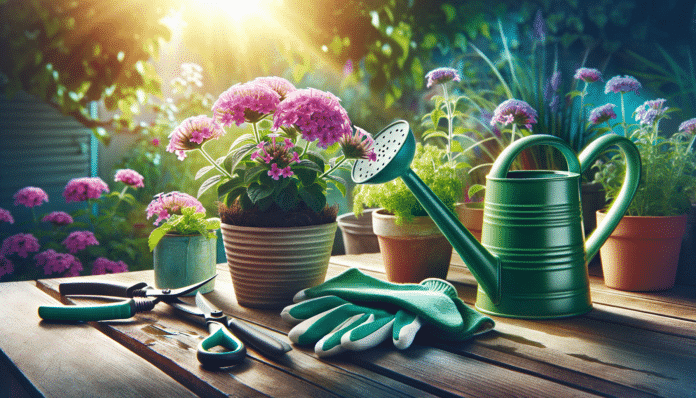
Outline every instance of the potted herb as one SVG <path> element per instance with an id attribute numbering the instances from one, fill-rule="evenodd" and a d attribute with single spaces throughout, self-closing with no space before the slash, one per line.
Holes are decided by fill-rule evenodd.
<path id="1" fill-rule="evenodd" d="M 200 185 L 199 196 L 210 188 L 217 188 L 223 240 L 237 300 L 242 305 L 256 307 L 281 307 L 287 305 L 297 291 L 323 282 L 335 237 L 337 206 L 327 206 L 327 189 L 336 189 L 345 194 L 344 180 L 333 173 L 348 167 L 350 159 L 375 159 L 371 136 L 361 129 L 352 127 L 347 113 L 333 94 L 311 88 L 297 89 L 287 80 L 277 77 L 265 77 L 234 85 L 220 95 L 213 105 L 212 116 L 202 115 L 187 119 L 172 133 L 167 150 L 185 158 L 190 151 L 198 152 L 211 164 L 199 170 L 197 179 L 212 174 Z M 232 125 L 249 127 L 251 131 L 238 137 L 229 147 L 228 155 L 214 160 L 205 149 L 205 145 L 224 136 Z M 336 155 L 328 160 L 327 152 Z"/>
<path id="2" fill-rule="evenodd" d="M 429 277 L 446 278 L 452 254 L 452 247 L 421 205 L 402 180 L 399 178 L 386 183 L 374 185 L 359 185 L 354 192 L 354 211 L 357 215 L 361 214 L 365 206 L 376 206 L 380 208 L 372 213 L 373 230 L 377 236 L 388 279 L 394 282 L 418 282 Z M 418 142 L 411 168 L 433 191 L 452 212 L 455 205 L 461 198 L 463 184 L 455 162 L 447 160 L 447 151 L 432 145 L 423 145 Z"/>
<path id="3" fill-rule="evenodd" d="M 608 287 L 633 291 L 649 291 L 669 289 L 674 285 L 682 237 L 685 231 L 687 217 L 696 188 L 696 157 L 692 150 L 696 128 L 696 118 L 682 123 L 677 132 L 667 137 L 659 136 L 659 122 L 675 109 L 667 108 L 665 99 L 650 100 L 638 107 L 634 113 L 637 124 L 627 126 L 624 113 L 621 124 L 624 132 L 634 141 L 640 152 L 642 163 L 641 183 L 626 214 L 600 251 L 605 283 Z M 598 169 L 595 180 L 603 185 L 610 200 L 615 199 L 623 175 L 624 165 L 620 156 L 613 156 L 606 162 L 594 165 Z M 623 94 L 640 89 L 640 82 L 629 76 L 616 77 L 608 81 L 605 91 Z M 607 115 L 595 120 L 607 123 L 616 116 L 605 110 Z M 603 212 L 597 211 L 598 224 L 606 216 Z"/>
<path id="4" fill-rule="evenodd" d="M 151 202 L 146 209 L 148 220 L 156 215 L 155 225 L 160 224 L 150 234 L 148 240 L 149 247 L 153 254 L 155 281 L 156 287 L 173 289 L 197 283 L 213 276 L 216 272 L 216 251 L 217 236 L 215 231 L 220 228 L 220 220 L 216 218 L 206 218 L 205 210 L 200 202 L 189 194 L 174 191 L 166 194 L 159 194 Z M 197 290 L 203 293 L 211 292 L 214 288 L 214 279 Z"/>

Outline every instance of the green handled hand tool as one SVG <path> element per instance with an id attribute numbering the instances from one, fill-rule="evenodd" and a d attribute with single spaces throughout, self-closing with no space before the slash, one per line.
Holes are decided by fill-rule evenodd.
<path id="1" fill-rule="evenodd" d="M 143 282 L 131 285 L 109 282 L 67 282 L 59 285 L 59 292 L 63 295 L 104 296 L 125 297 L 129 298 L 128 300 L 110 304 L 79 306 L 39 306 L 38 313 L 42 319 L 50 321 L 97 321 L 129 318 L 140 312 L 152 310 L 159 301 L 174 302 L 180 297 L 194 291 L 213 279 L 216 275 L 207 279 L 195 284 L 176 289 L 156 289 Z"/>
<path id="2" fill-rule="evenodd" d="M 196 306 L 203 312 L 210 335 L 199 343 L 197 350 L 197 357 L 199 361 L 204 367 L 213 368 L 217 368 L 229 366 L 239 363 L 246 357 L 246 347 L 227 327 L 228 321 L 227 317 L 221 311 L 216 308 L 198 292 L 195 298 Z M 222 347 L 222 351 L 218 350 L 212 351 L 211 349 L 216 347 Z"/>

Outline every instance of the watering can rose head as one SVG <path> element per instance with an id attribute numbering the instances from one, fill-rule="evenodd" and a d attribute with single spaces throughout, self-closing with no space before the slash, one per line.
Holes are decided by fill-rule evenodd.
<path id="1" fill-rule="evenodd" d="M 210 164 L 200 169 L 196 179 L 211 174 L 200 186 L 198 196 L 214 186 L 222 204 L 267 213 L 292 213 L 298 211 L 321 212 L 326 206 L 326 197 L 329 184 L 345 195 L 345 181 L 333 173 L 341 169 L 349 170 L 350 160 L 359 159 L 375 160 L 372 137 L 362 129 L 352 126 L 346 110 L 340 105 L 340 99 L 331 93 L 311 88 L 299 89 L 285 79 L 278 77 L 261 77 L 245 83 L 236 84 L 221 94 L 212 107 L 212 116 L 202 115 L 187 119 L 172 132 L 167 150 L 177 154 L 182 161 L 190 151 L 199 152 Z M 223 158 L 213 159 L 205 149 L 207 142 L 221 139 L 229 127 L 248 125 L 251 131 L 236 138 Z M 324 150 L 339 155 L 328 160 L 323 154 Z"/>
<path id="2" fill-rule="evenodd" d="M 206 212 L 203 206 L 197 199 L 190 195 L 185 193 L 175 191 L 164 194 L 162 193 L 155 196 L 146 209 L 148 219 L 156 217 L 154 224 L 159 226 L 152 231 L 148 239 L 149 248 L 152 251 L 158 243 L 166 234 L 171 233 L 186 235 L 198 234 L 207 236 L 210 239 L 216 239 L 216 234 L 214 231 L 220 228 L 220 222 L 218 218 L 206 218 Z"/>

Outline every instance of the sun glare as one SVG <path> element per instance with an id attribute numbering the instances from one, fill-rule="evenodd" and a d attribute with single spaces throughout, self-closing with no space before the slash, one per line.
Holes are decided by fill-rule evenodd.
<path id="1" fill-rule="evenodd" d="M 273 7 L 283 3 L 279 0 L 204 0 L 199 3 L 203 8 L 208 8 L 210 12 L 221 13 L 225 13 L 233 20 L 238 23 L 246 21 L 252 18 L 259 17 L 263 14 L 271 12 Z"/>

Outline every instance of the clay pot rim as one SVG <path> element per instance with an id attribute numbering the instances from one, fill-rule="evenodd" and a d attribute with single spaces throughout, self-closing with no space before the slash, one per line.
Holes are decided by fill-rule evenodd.
<path id="1" fill-rule="evenodd" d="M 373 223 L 372 225 L 375 235 L 380 236 L 395 237 L 402 236 L 421 236 L 442 235 L 440 230 L 432 219 L 428 216 L 414 216 L 413 222 L 406 222 L 402 225 L 395 224 L 396 216 L 387 212 L 385 208 L 377 208 L 372 214 Z"/>
<path id="2" fill-rule="evenodd" d="M 322 224 L 308 226 L 286 227 L 256 227 L 240 226 L 232 224 L 221 223 L 221 230 L 225 228 L 228 229 L 235 229 L 245 231 L 269 232 L 288 231 L 307 231 L 317 229 L 325 229 L 330 228 L 339 224 L 335 220 L 334 222 Z"/>

